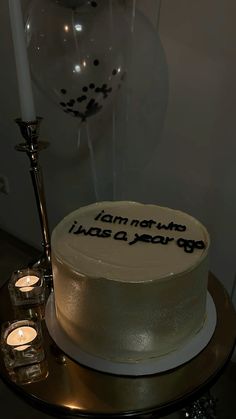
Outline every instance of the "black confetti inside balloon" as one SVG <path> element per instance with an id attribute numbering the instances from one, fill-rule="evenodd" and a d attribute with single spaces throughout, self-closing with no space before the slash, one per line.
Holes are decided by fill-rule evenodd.
<path id="1" fill-rule="evenodd" d="M 27 32 L 29 58 L 33 77 L 37 84 L 46 95 L 52 98 L 55 103 L 65 112 L 84 121 L 89 117 L 94 115 L 103 109 L 116 95 L 122 82 L 122 78 L 126 72 L 126 58 L 129 50 L 130 34 L 127 17 L 119 2 L 113 2 L 112 15 L 109 0 L 97 1 L 88 1 L 32 0 L 31 5 L 28 11 Z"/>

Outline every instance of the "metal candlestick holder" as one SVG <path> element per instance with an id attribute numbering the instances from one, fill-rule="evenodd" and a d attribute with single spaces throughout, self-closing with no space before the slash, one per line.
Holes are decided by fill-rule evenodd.
<path id="1" fill-rule="evenodd" d="M 25 122 L 20 119 L 15 120 L 25 141 L 15 146 L 16 151 L 25 152 L 29 158 L 30 162 L 30 173 L 33 185 L 42 234 L 43 242 L 42 240 L 43 251 L 42 255 L 38 261 L 32 265 L 32 266 L 43 270 L 46 284 L 52 287 L 52 278 L 51 255 L 50 237 L 47 213 L 45 195 L 44 190 L 42 170 L 39 164 L 39 153 L 50 145 L 48 142 L 38 141 L 40 126 L 42 118 L 38 117 L 35 121 Z"/>

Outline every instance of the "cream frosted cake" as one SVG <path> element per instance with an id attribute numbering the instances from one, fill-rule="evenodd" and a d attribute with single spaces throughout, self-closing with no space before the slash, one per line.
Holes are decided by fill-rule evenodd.
<path id="1" fill-rule="evenodd" d="M 205 317 L 208 273 L 208 258 L 209 236 L 204 226 L 193 217 L 185 213 L 168 208 L 125 201 L 119 202 L 102 202 L 83 207 L 66 216 L 55 228 L 52 235 L 53 274 L 54 280 L 56 315 L 60 326 L 81 350 L 97 357 L 115 362 L 134 363 L 163 356 L 179 348 L 200 330 L 203 325 Z"/>

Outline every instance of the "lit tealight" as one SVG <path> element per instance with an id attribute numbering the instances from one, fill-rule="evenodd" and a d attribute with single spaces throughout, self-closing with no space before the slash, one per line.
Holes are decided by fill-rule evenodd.
<path id="1" fill-rule="evenodd" d="M 9 334 L 7 337 L 6 343 L 10 346 L 14 346 L 25 345 L 31 342 L 36 338 L 37 334 L 36 330 L 32 327 L 28 326 L 22 326 L 24 327 L 19 327 L 15 329 L 11 332 Z M 18 349 L 16 350 L 20 350 L 22 349 Z"/>
<path id="2" fill-rule="evenodd" d="M 31 287 L 32 290 L 33 288 L 32 286 L 37 284 L 39 281 L 39 277 L 34 275 L 28 275 L 23 277 L 22 277 L 17 280 L 15 284 L 15 285 L 18 289 L 19 287 L 22 292 L 24 286 L 25 289 L 25 287 L 27 288 Z"/>

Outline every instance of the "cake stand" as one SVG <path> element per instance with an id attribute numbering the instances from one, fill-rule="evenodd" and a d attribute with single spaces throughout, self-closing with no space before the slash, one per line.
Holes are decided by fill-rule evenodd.
<path id="1" fill-rule="evenodd" d="M 236 335 L 236 315 L 229 297 L 223 286 L 211 273 L 209 279 L 209 291 L 214 301 L 217 312 L 217 324 L 211 340 L 204 350 L 190 361 L 179 367 L 166 372 L 140 377 L 120 376 L 99 372 L 82 366 L 75 362 L 58 349 L 52 340 L 43 321 L 42 322 L 46 361 L 43 367 L 44 373 L 41 380 L 25 384 L 19 383 L 16 377 L 10 376 L 5 368 L 2 356 L 0 354 L 0 374 L 2 379 L 24 398 L 38 408 L 58 417 L 106 418 L 122 418 L 120 417 L 147 419 L 162 416 L 182 408 L 200 397 L 216 380 L 220 375 L 230 359 L 234 348 Z M 8 294 L 7 284 L 0 291 L 0 323 L 15 318 Z"/>

